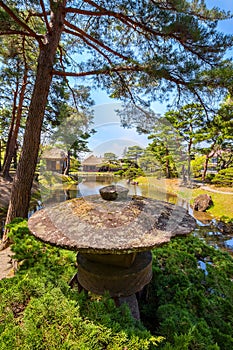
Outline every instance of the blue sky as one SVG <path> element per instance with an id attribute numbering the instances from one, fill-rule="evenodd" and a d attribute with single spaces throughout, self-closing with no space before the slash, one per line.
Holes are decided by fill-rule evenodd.
<path id="1" fill-rule="evenodd" d="M 120 107 L 120 103 L 118 103 L 114 100 L 109 98 L 104 91 L 97 90 L 92 93 L 93 99 L 95 100 L 96 104 L 94 108 L 95 114 L 94 124 L 93 127 L 97 130 L 96 134 L 91 137 L 89 141 L 89 146 L 95 155 L 102 155 L 106 152 L 111 152 L 115 153 L 119 156 L 121 156 L 124 149 L 132 145 L 139 145 L 144 148 L 148 144 L 147 135 L 138 135 L 135 129 L 125 129 L 120 126 L 120 121 L 114 110 Z M 215 7 L 233 12 L 233 0 L 206 0 L 206 3 L 209 8 Z M 221 21 L 218 26 L 219 30 L 227 34 L 233 34 L 233 19 Z M 166 104 L 162 104 L 156 101 L 152 106 L 154 112 L 163 114 L 166 110 Z M 227 55 L 230 56 L 232 51 Z"/>
<path id="2" fill-rule="evenodd" d="M 118 155 L 118 156 L 122 156 L 124 149 L 130 146 L 138 145 L 144 148 L 148 145 L 148 140 L 146 135 L 139 135 L 134 128 L 128 129 L 121 127 L 120 120 L 115 111 L 115 110 L 120 108 L 120 103 L 114 102 L 109 103 L 105 103 L 98 105 L 96 105 L 94 109 L 95 115 L 93 127 L 97 132 L 89 139 L 89 147 L 93 152 L 94 154 L 99 156 L 104 154 L 106 152 L 112 152 Z"/>
<path id="3" fill-rule="evenodd" d="M 233 0 L 206 0 L 206 3 L 209 8 L 216 7 L 217 7 L 226 11 L 229 11 L 233 13 Z M 226 20 L 219 22 L 218 27 L 220 31 L 222 31 L 227 34 L 233 34 L 233 19 L 229 19 L 231 20 Z"/>

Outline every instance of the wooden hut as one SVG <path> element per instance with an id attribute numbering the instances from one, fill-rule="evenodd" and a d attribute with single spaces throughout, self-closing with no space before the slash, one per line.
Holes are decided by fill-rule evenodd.
<path id="1" fill-rule="evenodd" d="M 100 168 L 104 161 L 105 160 L 101 157 L 97 157 L 93 155 L 91 155 L 82 162 L 82 170 L 85 172 L 98 172 Z"/>
<path id="2" fill-rule="evenodd" d="M 43 158 L 46 162 L 46 170 L 49 171 L 54 171 L 59 173 L 63 173 L 67 166 L 67 154 L 64 150 L 57 148 L 53 148 L 51 149 L 45 150 L 42 155 L 42 160 Z"/>

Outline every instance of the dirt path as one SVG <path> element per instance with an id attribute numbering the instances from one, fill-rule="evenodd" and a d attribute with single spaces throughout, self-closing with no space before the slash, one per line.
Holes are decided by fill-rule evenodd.
<path id="1" fill-rule="evenodd" d="M 201 186 L 200 188 L 207 191 L 218 193 L 230 195 L 233 195 L 233 190 L 232 192 L 230 191 L 223 191 L 211 188 L 212 187 L 206 186 Z"/>
<path id="2" fill-rule="evenodd" d="M 0 279 L 13 277 L 14 273 L 11 256 L 13 254 L 10 249 L 10 247 L 9 247 L 1 251 L 0 252 Z"/>
<path id="3" fill-rule="evenodd" d="M 3 208 L 7 208 L 9 202 L 11 190 L 12 183 L 4 179 L 0 176 L 0 211 L 2 207 Z"/>

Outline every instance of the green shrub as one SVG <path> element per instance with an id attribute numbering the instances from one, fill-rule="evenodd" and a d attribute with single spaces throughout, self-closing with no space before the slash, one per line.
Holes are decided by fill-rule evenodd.
<path id="1" fill-rule="evenodd" d="M 107 295 L 100 297 L 79 293 L 68 286 L 68 281 L 76 271 L 75 253 L 52 247 L 38 241 L 29 233 L 26 221 L 16 220 L 10 227 L 13 244 L 12 248 L 19 263 L 19 269 L 14 278 L 0 280 L 0 350 L 64 349 L 91 350 L 131 350 L 151 350 L 157 348 L 164 350 L 228 350 L 233 348 L 233 281 L 233 259 L 227 254 L 208 246 L 198 238 L 192 236 L 177 238 L 166 245 L 153 250 L 153 278 L 148 289 L 148 300 L 139 302 L 143 324 L 133 319 L 126 304 L 117 309 L 112 299 Z M 200 262 L 205 265 L 205 269 L 201 268 Z"/>
<path id="2" fill-rule="evenodd" d="M 19 270 L 12 279 L 4 279 L 0 281 L 0 294 L 1 298 L 0 309 L 0 350 L 7 350 L 56 350 L 70 349 L 79 350 L 120 350 L 124 349 L 135 350 L 153 349 L 163 338 L 153 336 L 139 323 L 132 318 L 128 308 L 124 306 L 117 308 L 111 298 L 107 295 L 100 298 L 90 295 L 80 294 L 68 286 L 68 281 L 76 271 L 74 253 L 63 249 L 51 247 L 36 240 L 28 231 L 27 222 L 17 219 L 10 226 L 10 235 L 14 242 L 12 248 L 19 263 Z"/>
<path id="3" fill-rule="evenodd" d="M 229 168 L 220 170 L 214 177 L 211 182 L 215 184 L 217 184 L 223 186 L 232 186 L 233 184 L 233 167 L 231 167 Z"/>
<path id="4" fill-rule="evenodd" d="M 153 251 L 154 262 L 153 267 L 153 279 L 149 289 L 149 298 L 148 302 L 141 305 L 143 318 L 144 323 L 152 333 L 164 336 L 168 342 L 162 349 L 170 349 L 170 344 L 172 349 L 188 349 L 192 350 L 197 349 L 217 349 L 226 350 L 233 347 L 233 284 L 232 280 L 233 272 L 233 260 L 227 253 L 223 253 L 203 243 L 200 239 L 191 236 L 186 238 L 176 238 L 167 245 Z M 201 269 L 200 260 L 205 266 L 205 270 Z M 181 345 L 184 340 L 184 344 L 179 346 L 175 345 L 178 341 Z"/>

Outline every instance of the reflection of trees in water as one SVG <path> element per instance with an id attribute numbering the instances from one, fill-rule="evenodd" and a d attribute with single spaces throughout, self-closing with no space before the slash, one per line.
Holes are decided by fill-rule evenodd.
<path id="1" fill-rule="evenodd" d="M 162 191 L 163 187 L 162 185 L 160 191 L 158 188 L 145 185 L 141 185 L 143 186 L 140 186 L 141 190 L 141 195 L 147 197 L 151 197 L 149 198 L 165 201 L 173 204 L 177 204 L 183 207 L 185 207 L 187 206 L 187 202 L 184 200 L 177 197 L 176 195 L 166 192 L 166 188 L 164 188 L 164 191 Z"/>
<path id="2" fill-rule="evenodd" d="M 204 240 L 207 244 L 216 248 L 220 248 L 220 249 L 229 253 L 233 256 L 233 242 L 232 235 L 229 234 L 225 235 L 220 232 L 215 226 L 214 226 L 213 221 L 208 224 L 204 225 L 198 225 L 196 229 L 194 231 L 194 235 L 199 238 L 204 239 Z"/>
<path id="3" fill-rule="evenodd" d="M 233 241 L 232 234 L 225 235 L 220 232 L 210 217 L 208 213 L 201 213 L 197 212 L 193 213 L 187 201 L 174 195 L 165 192 L 162 192 L 157 188 L 150 187 L 146 185 L 127 185 L 127 182 L 120 181 L 118 183 L 129 188 L 129 195 L 140 195 L 154 199 L 165 201 L 174 204 L 176 204 L 185 208 L 191 212 L 189 213 L 196 218 L 198 225 L 194 232 L 194 235 L 204 240 L 207 244 L 228 252 L 233 255 Z M 41 209 L 42 206 L 49 206 L 71 199 L 99 193 L 99 189 L 104 186 L 117 183 L 117 181 L 106 177 L 103 182 L 97 181 L 86 181 L 76 186 L 51 190 L 49 196 L 42 201 L 38 200 L 37 203 L 33 202 L 29 212 L 29 217 L 37 210 Z M 5 217 L 4 212 L 0 217 L 0 237 L 2 236 L 4 227 Z"/>

